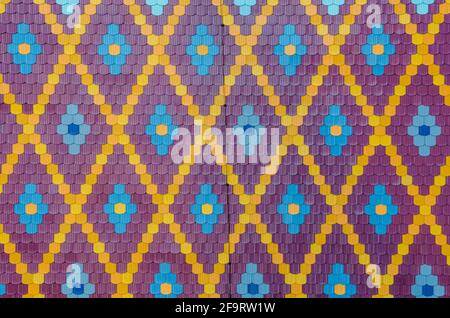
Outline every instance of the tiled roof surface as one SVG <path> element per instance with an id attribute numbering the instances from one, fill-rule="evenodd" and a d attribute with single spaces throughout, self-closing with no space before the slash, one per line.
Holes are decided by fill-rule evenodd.
<path id="1" fill-rule="evenodd" d="M 450 295 L 450 189 L 447 183 L 450 171 L 450 0 L 377 0 L 375 10 L 367 12 L 369 1 L 361 0 L 0 0 L 0 297 L 444 297 Z M 268 167 L 260 162 L 234 162 L 229 158 L 211 163 L 194 161 L 175 162 L 170 154 L 176 144 L 170 134 L 184 128 L 193 133 L 200 122 L 204 129 L 214 127 L 221 130 L 278 129 L 281 139 Z M 246 160 L 258 149 L 263 136 L 241 140 Z"/>

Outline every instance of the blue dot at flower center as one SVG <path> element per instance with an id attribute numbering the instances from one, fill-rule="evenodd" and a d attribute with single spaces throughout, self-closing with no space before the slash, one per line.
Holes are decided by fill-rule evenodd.
<path id="1" fill-rule="evenodd" d="M 427 284 L 423 286 L 422 287 L 422 294 L 427 297 L 433 296 L 434 292 L 434 290 L 433 286 Z"/>
<path id="2" fill-rule="evenodd" d="M 248 293 L 252 295 L 255 295 L 259 293 L 259 288 L 257 284 L 251 283 L 248 286 Z"/>
<path id="3" fill-rule="evenodd" d="M 254 128 L 254 126 L 249 124 L 243 126 L 244 131 L 246 131 L 251 128 Z"/>
<path id="4" fill-rule="evenodd" d="M 73 124 L 73 123 L 68 125 L 68 133 L 71 135 L 78 135 L 79 133 L 79 125 Z"/>
<path id="5" fill-rule="evenodd" d="M 84 285 L 82 284 L 81 283 L 80 287 L 73 287 L 73 294 L 76 295 L 82 295 L 84 292 Z"/>
<path id="6" fill-rule="evenodd" d="M 422 136 L 428 136 L 430 133 L 430 127 L 426 125 L 423 125 L 419 127 L 419 134 Z"/>

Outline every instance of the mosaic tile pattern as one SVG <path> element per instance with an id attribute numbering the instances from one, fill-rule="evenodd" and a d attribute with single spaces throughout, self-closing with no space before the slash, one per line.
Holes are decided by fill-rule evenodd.
<path id="1" fill-rule="evenodd" d="M 368 25 L 374 19 L 365 0 L 0 0 L 0 297 L 448 297 L 450 293 L 450 189 L 448 183 L 450 172 L 450 0 L 376 0 L 381 9 L 380 24 Z M 258 163 L 206 162 L 174 162 L 170 154 L 175 144 L 170 135 L 183 127 L 193 133 L 195 121 L 207 128 L 242 130 L 279 128 L 282 138 L 267 168 Z M 240 140 L 247 158 L 264 136 L 259 134 L 252 140 Z M 75 20 L 77 4 L 82 16 Z M 71 280 L 76 270 L 80 279 Z M 68 21 L 77 21 L 72 29 Z"/>

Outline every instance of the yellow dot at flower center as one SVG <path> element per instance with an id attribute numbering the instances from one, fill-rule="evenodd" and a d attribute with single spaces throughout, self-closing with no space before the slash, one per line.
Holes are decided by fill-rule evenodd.
<path id="1" fill-rule="evenodd" d="M 376 207 L 375 211 L 377 215 L 385 215 L 387 213 L 387 209 L 386 205 L 382 204 L 378 204 Z"/>
<path id="2" fill-rule="evenodd" d="M 334 293 L 337 295 L 344 295 L 346 291 L 346 286 L 343 284 L 336 284 L 334 287 Z"/>
<path id="3" fill-rule="evenodd" d="M 342 133 L 342 127 L 338 125 L 333 125 L 332 127 L 331 125 L 330 131 L 331 135 L 336 136 L 340 136 Z"/>
<path id="4" fill-rule="evenodd" d="M 162 124 L 158 125 L 157 125 L 156 129 L 156 133 L 161 136 L 162 136 L 166 135 L 168 131 L 168 127 L 166 125 Z"/>
<path id="5" fill-rule="evenodd" d="M 199 45 L 197 48 L 197 53 L 200 55 L 207 55 L 209 50 L 207 45 Z"/>
<path id="6" fill-rule="evenodd" d="M 18 48 L 19 53 L 25 55 L 25 54 L 29 54 L 31 50 L 31 49 L 30 45 L 26 43 L 23 43 L 19 45 Z"/>
<path id="7" fill-rule="evenodd" d="M 171 294 L 172 290 L 172 285 L 168 283 L 163 283 L 163 285 L 162 283 L 160 287 L 161 293 L 161 294 L 166 295 Z"/>
<path id="8" fill-rule="evenodd" d="M 295 54 L 296 52 L 296 46 L 291 44 L 290 45 L 286 45 L 284 48 L 284 53 L 289 56 L 291 56 Z"/>
<path id="9" fill-rule="evenodd" d="M 299 205 L 297 204 L 289 204 L 288 207 L 288 213 L 292 215 L 298 214 L 299 212 Z"/>
<path id="10" fill-rule="evenodd" d="M 115 56 L 120 54 L 121 49 L 120 45 L 115 44 L 111 44 L 108 49 L 109 50 L 109 54 Z"/>
<path id="11" fill-rule="evenodd" d="M 25 206 L 25 210 L 26 214 L 31 215 L 33 215 L 37 213 L 37 205 L 32 203 L 30 203 Z"/>
<path id="12" fill-rule="evenodd" d="M 213 210 L 213 205 L 209 204 L 203 204 L 202 207 L 202 214 L 204 214 L 208 215 L 212 214 Z"/>
<path id="13" fill-rule="evenodd" d="M 117 203 L 116 205 L 115 203 L 114 210 L 116 214 L 124 214 L 126 211 L 126 205 L 123 203 Z"/>
<path id="14" fill-rule="evenodd" d="M 378 55 L 382 55 L 384 52 L 384 45 L 380 44 L 375 44 L 377 45 L 373 45 L 372 50 L 373 54 Z"/>

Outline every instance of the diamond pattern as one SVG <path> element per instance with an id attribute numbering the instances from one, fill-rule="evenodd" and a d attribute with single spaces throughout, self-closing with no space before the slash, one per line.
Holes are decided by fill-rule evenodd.
<path id="1" fill-rule="evenodd" d="M 374 257 L 351 220 L 349 197 L 355 192 L 370 158 L 379 157 L 379 148 L 386 153 L 389 167 L 395 170 L 397 186 L 409 196 L 415 206 L 397 244 L 394 254 L 382 273 L 382 286 L 369 292 L 364 284 L 358 284 L 356 294 L 366 296 L 408 296 L 411 284 L 403 285 L 399 269 L 409 268 L 422 262 L 424 249 L 429 263 L 447 268 L 450 263 L 449 245 L 442 226 L 432 212 L 437 199 L 445 195 L 443 188 L 449 175 L 446 155 L 431 176 L 425 175 L 426 182 L 420 185 L 399 145 L 394 140 L 398 132 L 390 130 L 407 90 L 417 84 L 413 80 L 416 74 L 424 78 L 427 71 L 431 78 L 426 85 L 442 109 L 450 105 L 449 89 L 434 56 L 444 52 L 429 53 L 428 47 L 435 41 L 440 25 L 446 25 L 443 12 L 450 11 L 449 2 L 437 1 L 428 7 L 428 15 L 416 14 L 411 5 L 396 1 L 383 1 L 387 18 L 385 32 L 408 34 L 415 49 L 396 52 L 406 64 L 399 73 L 387 70 L 388 77 L 366 82 L 360 78 L 355 62 L 345 53 L 346 35 L 359 33 L 352 28 L 355 13 L 362 12 L 361 2 L 344 4 L 331 1 L 331 5 L 339 6 L 339 14 L 327 4 L 300 0 L 302 19 L 316 30 L 314 37 L 325 49 L 315 70 L 300 99 L 281 100 L 264 69 L 258 62 L 256 45 L 269 16 L 283 5 L 277 1 L 254 4 L 252 11 L 259 15 L 250 21 L 236 16 L 237 11 L 219 1 L 184 1 L 164 7 L 164 14 L 154 31 L 143 12 L 144 2 L 95 1 L 84 7 L 80 30 L 70 34 L 44 1 L 26 1 L 28 19 L 34 16 L 42 29 L 36 39 L 47 36 L 41 59 L 50 49 L 48 44 L 57 47 L 45 63 L 39 60 L 29 79 L 20 76 L 14 81 L 14 73 L 2 65 L 0 81 L 2 100 L 15 120 L 17 138 L 7 140 L 1 168 L 0 191 L 3 196 L 19 191 L 11 186 L 23 175 L 30 175 L 38 164 L 39 174 L 55 196 L 62 196 L 58 206 L 66 206 L 69 210 L 57 215 L 64 220 L 51 223 L 59 226 L 54 236 L 46 235 L 41 264 L 35 266 L 20 249 L 24 241 L 21 236 L 15 242 L 13 236 L 23 233 L 12 228 L 10 220 L 1 220 L 0 243 L 9 258 L 6 262 L 16 264 L 12 277 L 22 276 L 23 285 L 14 284 L 6 289 L 9 295 L 32 297 L 52 294 L 44 277 L 59 275 L 56 281 L 63 283 L 61 273 L 64 262 L 81 260 L 59 260 L 75 247 L 68 245 L 75 236 L 86 236 L 85 244 L 90 265 L 82 270 L 94 274 L 91 282 L 110 281 L 112 286 L 97 289 L 97 295 L 125 296 L 142 295 L 144 289 L 133 284 L 134 280 L 148 288 L 151 281 L 138 270 L 157 273 L 160 263 L 176 264 L 170 270 L 181 275 L 180 282 L 197 281 L 191 288 L 182 290 L 186 296 L 237 296 L 234 284 L 238 285 L 248 263 L 257 264 L 270 291 L 267 296 L 323 296 L 323 286 L 333 263 L 350 264 L 345 273 L 360 275 Z M 291 261 L 292 249 L 281 249 L 282 243 L 275 238 L 263 216 L 269 185 L 278 178 L 292 176 L 280 168 L 275 176 L 267 172 L 250 179 L 253 187 L 245 188 L 238 176 L 239 167 L 223 162 L 220 172 L 226 180 L 225 190 L 235 196 L 230 203 L 229 240 L 214 247 L 218 261 L 205 260 L 192 248 L 195 242 L 175 219 L 176 198 L 183 194 L 181 186 L 195 170 L 191 163 L 180 163 L 166 189 L 160 190 L 150 169 L 144 164 L 126 128 L 135 109 L 157 69 L 162 70 L 190 116 L 208 127 L 221 124 L 220 115 L 243 68 L 250 69 L 260 89 L 257 100 L 264 95 L 283 129 L 283 143 L 274 157 L 276 166 L 291 155 L 300 160 L 318 190 L 313 194 L 325 202 L 328 211 L 322 211 L 322 220 L 301 261 Z M 77 74 L 81 77 L 79 94 L 92 96 L 91 106 L 105 118 L 107 139 L 97 141 L 101 148 L 82 176 L 79 188 L 74 191 L 66 178 L 65 161 L 58 161 L 45 137 L 46 132 L 38 129 L 41 120 L 54 105 L 53 97 L 64 73 Z M 337 83 L 348 88 L 342 93 L 355 101 L 349 104 L 361 110 L 359 115 L 365 122 L 367 142 L 360 142 L 363 151 L 355 153 L 345 173 L 338 171 L 336 184 L 327 172 L 302 128 L 327 74 L 344 78 Z M 148 197 L 156 209 L 140 239 L 131 241 L 130 257 L 123 262 L 111 247 L 115 242 L 99 229 L 99 223 L 88 214 L 89 200 L 95 200 L 107 175 L 114 174 L 109 157 L 114 157 L 129 168 L 118 171 L 129 176 L 131 184 L 139 184 L 141 195 Z M 220 74 L 215 92 L 201 86 L 195 90 L 181 63 L 175 64 L 170 42 L 181 19 L 213 16 L 215 10 L 215 36 L 227 29 L 225 45 L 234 58 L 226 58 L 223 75 L 219 66 L 214 75 Z M 95 55 L 95 47 L 109 23 L 117 23 L 134 43 L 129 45 L 142 50 L 134 62 L 127 59 L 119 81 L 113 81 Z M 18 23 L 15 13 L 22 13 L 24 6 L 0 3 L 1 24 Z M 369 104 L 368 86 L 391 86 L 383 102 Z M 149 246 L 157 246 L 164 255 L 148 259 Z M 17 162 L 22 153 L 30 157 L 30 168 Z M 422 251 L 418 234 L 428 235 Z M 448 287 L 448 274 L 444 274 L 440 285 Z M 33 106 L 25 96 L 38 94 Z M 424 100 L 427 94 L 418 89 L 415 96 Z M 224 283 L 223 276 L 233 273 L 232 282 Z M 194 7 L 200 7 L 199 16 L 193 17 Z M 18 91 L 22 83 L 33 83 Z M 341 286 L 333 293 L 344 294 Z M 108 52 L 115 56 L 117 47 Z M 253 284 L 247 291 L 256 292 Z M 91 262 L 94 255 L 98 262 Z"/>

